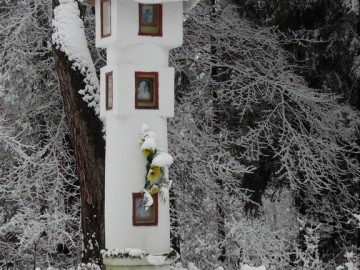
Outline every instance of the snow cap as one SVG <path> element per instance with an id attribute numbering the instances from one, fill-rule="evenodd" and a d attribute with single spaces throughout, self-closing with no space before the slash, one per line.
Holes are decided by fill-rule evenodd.
<path id="1" fill-rule="evenodd" d="M 157 155 L 156 155 L 152 162 L 152 166 L 160 167 L 169 166 L 173 163 L 173 158 L 170 154 L 166 153 L 161 153 Z"/>

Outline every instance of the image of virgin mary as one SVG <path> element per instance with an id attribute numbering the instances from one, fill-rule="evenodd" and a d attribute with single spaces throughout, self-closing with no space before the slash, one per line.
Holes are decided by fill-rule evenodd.
<path id="1" fill-rule="evenodd" d="M 150 90 L 149 83 L 150 82 L 145 81 L 141 81 L 137 90 L 137 96 L 138 100 L 144 100 L 148 101 L 151 100 Z"/>
<path id="2" fill-rule="evenodd" d="M 141 18 L 141 22 L 145 24 L 150 24 L 154 23 L 154 10 L 152 6 L 144 6 L 142 7 Z"/>

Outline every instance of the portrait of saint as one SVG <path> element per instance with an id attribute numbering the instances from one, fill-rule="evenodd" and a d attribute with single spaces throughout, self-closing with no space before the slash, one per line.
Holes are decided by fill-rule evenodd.
<path id="1" fill-rule="evenodd" d="M 149 207 L 145 207 L 143 206 L 143 202 L 142 198 L 137 198 L 136 201 L 136 213 L 135 213 L 137 218 L 143 219 L 147 219 L 151 218 L 151 212 Z"/>
<path id="2" fill-rule="evenodd" d="M 162 4 L 141 4 L 140 2 L 139 7 L 139 35 L 160 36 L 162 36 Z"/>
<path id="3" fill-rule="evenodd" d="M 150 25 L 155 23 L 155 18 L 154 5 L 142 5 L 141 12 L 141 23 L 147 25 L 145 24 L 150 24 Z"/>
<path id="4" fill-rule="evenodd" d="M 158 72 L 135 72 L 135 109 L 158 109 Z"/>
<path id="5" fill-rule="evenodd" d="M 144 101 L 148 101 L 151 100 L 150 87 L 150 82 L 146 80 L 141 80 L 137 92 L 138 96 L 138 100 Z"/>
<path id="6" fill-rule="evenodd" d="M 149 207 L 145 207 L 144 205 L 144 201 L 143 194 L 141 193 L 133 193 L 133 225 L 136 226 L 153 226 L 158 224 L 158 198 L 157 194 L 153 196 L 153 200 L 154 200 L 153 204 Z"/>

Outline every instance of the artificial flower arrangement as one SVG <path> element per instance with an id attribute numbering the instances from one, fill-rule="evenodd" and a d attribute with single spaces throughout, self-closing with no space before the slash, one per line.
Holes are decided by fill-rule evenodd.
<path id="1" fill-rule="evenodd" d="M 158 193 L 163 197 L 168 191 L 171 186 L 171 182 L 168 177 L 168 167 L 173 163 L 173 159 L 171 155 L 165 152 L 160 151 L 157 147 L 156 142 L 156 134 L 149 130 L 149 125 L 143 124 L 141 128 L 140 142 L 141 146 L 140 149 L 142 153 L 146 156 L 147 161 L 146 168 L 145 183 L 143 191 L 144 195 L 144 206 L 147 207 L 151 206 L 153 202 L 152 196 Z"/>

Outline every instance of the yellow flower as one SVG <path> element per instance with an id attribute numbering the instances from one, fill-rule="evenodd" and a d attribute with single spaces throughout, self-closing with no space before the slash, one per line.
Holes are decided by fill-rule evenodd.
<path id="1" fill-rule="evenodd" d="M 149 193 L 152 195 L 156 195 L 154 194 L 158 193 L 158 186 L 157 185 L 153 185 L 149 191 Z"/>
<path id="2" fill-rule="evenodd" d="M 154 181 L 158 179 L 159 178 L 161 174 L 161 170 L 160 167 L 154 166 L 153 168 L 152 166 L 147 175 L 147 179 L 150 181 Z"/>
<path id="3" fill-rule="evenodd" d="M 153 151 L 150 149 L 143 149 L 142 152 L 145 156 L 147 156 Z"/>

